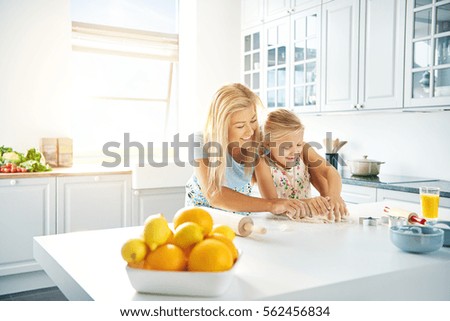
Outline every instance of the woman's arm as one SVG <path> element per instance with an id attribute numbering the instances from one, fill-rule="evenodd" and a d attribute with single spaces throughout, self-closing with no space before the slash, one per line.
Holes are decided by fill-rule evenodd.
<path id="1" fill-rule="evenodd" d="M 310 179 L 312 184 L 319 192 L 321 196 L 328 197 L 331 206 L 331 210 L 334 214 L 337 221 L 342 217 L 348 214 L 345 202 L 341 199 L 342 182 L 339 174 L 335 168 L 327 163 L 325 159 L 320 156 L 309 144 L 305 144 L 303 150 L 303 158 L 308 167 L 311 178 Z"/>
<path id="2" fill-rule="evenodd" d="M 299 200 L 278 199 L 275 192 L 275 197 L 271 198 L 261 198 L 248 196 L 223 186 L 222 186 L 221 192 L 210 196 L 207 192 L 208 176 L 208 168 L 204 161 L 205 160 L 198 160 L 199 167 L 194 169 L 196 175 L 201 189 L 210 205 L 214 207 L 226 210 L 244 212 L 270 212 L 274 214 L 282 214 L 289 213 L 290 216 L 294 218 L 300 217 L 301 213 L 305 211 L 304 205 Z M 265 187 L 264 190 L 265 196 L 274 196 L 271 194 L 266 194 Z M 273 182 L 269 182 L 273 185 Z"/>

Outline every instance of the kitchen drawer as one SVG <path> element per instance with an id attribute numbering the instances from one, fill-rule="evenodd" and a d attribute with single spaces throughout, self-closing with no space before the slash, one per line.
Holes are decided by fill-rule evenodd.
<path id="1" fill-rule="evenodd" d="M 404 201 L 413 203 L 420 204 L 420 198 L 419 194 L 406 192 L 389 190 L 383 189 L 377 189 L 377 196 L 376 200 L 379 201 L 389 200 Z M 440 202 L 439 206 L 442 207 L 450 208 L 450 199 L 448 198 L 440 197 Z"/>
<path id="2" fill-rule="evenodd" d="M 375 202 L 377 198 L 377 190 L 376 188 L 353 185 L 343 184 L 342 187 L 341 197 L 343 198 L 345 202 L 354 204 L 365 203 Z"/>

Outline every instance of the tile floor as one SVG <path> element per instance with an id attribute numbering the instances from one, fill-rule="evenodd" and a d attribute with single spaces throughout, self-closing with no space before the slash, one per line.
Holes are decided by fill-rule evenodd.
<path id="1" fill-rule="evenodd" d="M 0 301 L 67 301 L 67 299 L 60 290 L 56 287 L 47 288 L 22 292 L 4 295 L 0 295 Z"/>

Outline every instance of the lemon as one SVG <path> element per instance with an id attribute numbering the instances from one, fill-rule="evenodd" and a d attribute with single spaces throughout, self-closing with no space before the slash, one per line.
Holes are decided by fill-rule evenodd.
<path id="1" fill-rule="evenodd" d="M 142 261 L 143 261 L 147 254 L 148 250 L 146 243 L 141 239 L 135 238 L 129 240 L 125 242 L 121 249 L 121 253 L 124 260 L 130 264 L 136 264 Z"/>
<path id="2" fill-rule="evenodd" d="M 154 251 L 150 252 L 147 256 L 145 260 L 144 267 L 146 269 L 154 270 L 175 271 L 182 271 L 186 270 L 187 261 L 184 253 L 182 249 L 177 246 L 173 244 L 165 244 L 160 246 Z"/>
<path id="3" fill-rule="evenodd" d="M 209 239 L 215 239 L 222 242 L 228 247 L 232 254 L 233 260 L 233 262 L 237 260 L 238 256 L 238 251 L 236 247 L 232 241 L 224 235 L 216 233 L 213 233 L 208 236 Z"/>
<path id="4" fill-rule="evenodd" d="M 208 235 L 212 229 L 213 224 L 213 220 L 209 212 L 204 209 L 200 207 L 186 207 L 179 210 L 175 215 L 173 221 L 174 227 L 175 229 L 180 225 L 185 222 L 192 222 L 196 223 L 202 227 L 204 236 Z"/>
<path id="5" fill-rule="evenodd" d="M 215 225 L 214 225 L 210 233 L 211 234 L 221 234 L 223 235 L 232 241 L 235 237 L 236 234 L 230 226 L 222 224 L 217 224 Z"/>
<path id="6" fill-rule="evenodd" d="M 232 254 L 229 248 L 222 242 L 215 239 L 208 238 L 196 244 L 192 250 L 189 256 L 188 261 L 188 270 L 191 271 L 219 272 L 229 270 L 233 265 L 233 259 Z"/>
<path id="7" fill-rule="evenodd" d="M 203 228 L 196 223 L 192 222 L 185 222 L 178 226 L 175 230 L 173 240 L 173 244 L 178 246 L 184 250 L 188 248 L 192 245 L 199 242 L 199 241 L 203 240 Z"/>
<path id="8" fill-rule="evenodd" d="M 172 232 L 165 217 L 161 214 L 155 214 L 148 217 L 145 222 L 143 236 L 146 243 L 149 247 L 152 252 L 160 245 L 165 244 L 171 235 Z"/>

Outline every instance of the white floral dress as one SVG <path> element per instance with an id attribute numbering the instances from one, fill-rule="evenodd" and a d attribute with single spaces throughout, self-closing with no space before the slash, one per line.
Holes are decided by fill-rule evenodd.
<path id="1" fill-rule="evenodd" d="M 311 196 L 311 192 L 310 175 L 307 167 L 301 157 L 298 157 L 295 164 L 292 168 L 284 168 L 268 157 L 273 181 L 279 198 L 301 199 L 310 198 Z"/>

